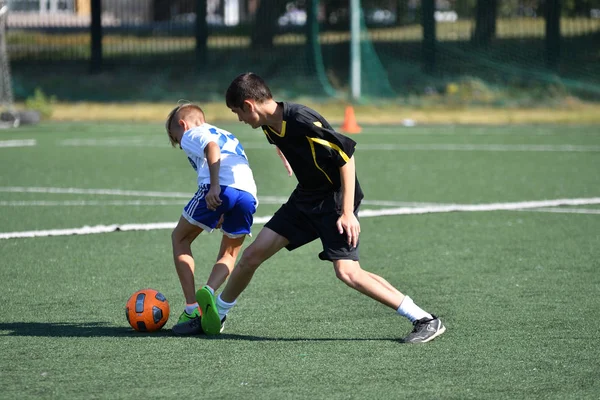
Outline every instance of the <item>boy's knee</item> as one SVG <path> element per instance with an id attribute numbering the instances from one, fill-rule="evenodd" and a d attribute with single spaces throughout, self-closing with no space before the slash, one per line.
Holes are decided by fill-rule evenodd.
<path id="1" fill-rule="evenodd" d="M 334 268 L 336 275 L 336 277 L 345 283 L 352 286 L 353 283 L 358 281 L 358 276 L 361 272 L 360 266 L 355 262 L 343 260 L 334 262 Z"/>
<path id="2" fill-rule="evenodd" d="M 240 268 L 255 270 L 261 265 L 264 260 L 264 256 L 263 256 L 261 251 L 251 248 L 253 247 L 247 247 L 243 252 L 240 260 L 238 264 Z"/>
<path id="3" fill-rule="evenodd" d="M 336 269 L 336 277 L 345 283 L 348 284 L 354 281 L 354 275 L 355 277 L 354 272 L 341 269 Z"/>
<path id="4" fill-rule="evenodd" d="M 177 230 L 173 230 L 171 233 L 171 239 L 172 243 L 176 243 L 180 241 L 180 239 Z"/>
<path id="5" fill-rule="evenodd" d="M 173 245 L 185 242 L 186 237 L 185 236 L 181 234 L 181 232 L 176 229 L 174 230 L 173 230 L 171 234 L 171 240 Z"/>

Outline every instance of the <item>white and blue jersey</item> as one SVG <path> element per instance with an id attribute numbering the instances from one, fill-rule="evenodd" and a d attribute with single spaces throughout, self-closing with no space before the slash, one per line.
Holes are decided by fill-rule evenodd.
<path id="1" fill-rule="evenodd" d="M 249 234 L 257 204 L 256 185 L 244 149 L 236 137 L 229 132 L 205 123 L 200 126 L 190 129 L 183 134 L 180 144 L 192 166 L 197 171 L 198 179 L 198 191 L 185 207 L 182 214 L 187 221 L 210 232 L 217 226 L 222 215 L 223 219 L 221 230 L 228 236 L 234 238 Z M 205 197 L 210 187 L 210 174 L 207 160 L 204 151 L 209 142 L 218 143 L 221 153 L 219 175 L 219 181 L 221 188 L 220 196 L 222 203 L 215 211 L 207 208 Z"/>
<path id="2" fill-rule="evenodd" d="M 198 186 L 210 184 L 210 176 L 208 164 L 204 151 L 209 142 L 218 143 L 221 153 L 219 176 L 220 185 L 231 187 L 248 192 L 257 200 L 257 191 L 255 182 L 244 150 L 238 139 L 234 135 L 229 132 L 206 123 L 185 132 L 182 137 L 180 145 L 186 154 L 192 166 L 196 170 L 198 177 Z"/>

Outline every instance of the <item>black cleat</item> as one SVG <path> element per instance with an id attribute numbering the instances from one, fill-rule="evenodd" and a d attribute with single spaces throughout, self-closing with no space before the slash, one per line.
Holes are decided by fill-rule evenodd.
<path id="1" fill-rule="evenodd" d="M 413 322 L 414 330 L 401 341 L 404 343 L 425 343 L 430 341 L 444 333 L 446 329 L 442 323 L 440 319 L 433 315 L 432 314 L 433 319 L 424 318 Z"/>
<path id="2" fill-rule="evenodd" d="M 172 331 L 175 335 L 182 336 L 197 335 L 201 335 L 205 333 L 202 328 L 201 323 L 201 318 L 197 317 L 189 320 L 185 322 L 179 323 L 172 327 Z M 226 319 L 226 315 L 221 321 L 220 334 L 224 329 L 224 324 Z"/>
<path id="3" fill-rule="evenodd" d="M 202 329 L 201 322 L 201 317 L 196 317 L 184 322 L 179 323 L 173 326 L 172 329 L 173 333 L 180 336 L 196 335 L 204 333 Z"/>

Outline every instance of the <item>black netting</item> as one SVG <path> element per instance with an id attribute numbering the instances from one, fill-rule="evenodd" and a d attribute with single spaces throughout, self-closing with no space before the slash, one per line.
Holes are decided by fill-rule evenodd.
<path id="1" fill-rule="evenodd" d="M 173 0 L 101 0 L 101 62 L 92 57 L 91 0 L 11 0 L 7 49 L 13 63 L 15 95 L 21 99 L 31 94 L 37 86 L 63 100 L 92 100 L 171 101 L 175 98 L 192 98 L 200 100 L 222 100 L 223 93 L 231 79 L 241 72 L 252 71 L 264 76 L 277 93 L 288 98 L 308 96 L 312 98 L 348 97 L 350 90 L 349 0 L 289 0 Z M 362 0 L 361 87 L 363 101 L 397 98 L 401 102 L 511 105 L 550 102 L 570 96 L 596 100 L 600 98 L 600 78 L 597 70 L 600 60 L 600 0 L 561 1 L 556 0 Z M 551 18 L 557 4 L 561 5 L 560 20 Z M 559 30 L 550 28 L 547 21 L 557 21 Z M 426 5 L 432 5 L 430 14 Z"/>

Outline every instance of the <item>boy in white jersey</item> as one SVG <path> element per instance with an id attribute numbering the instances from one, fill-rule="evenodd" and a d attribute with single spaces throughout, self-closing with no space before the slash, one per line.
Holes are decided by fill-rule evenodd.
<path id="1" fill-rule="evenodd" d="M 235 136 L 228 132 L 207 123 L 202 108 L 193 104 L 182 104 L 169 113 L 166 123 L 166 128 L 172 147 L 179 146 L 186 154 L 190 163 L 198 175 L 198 191 L 184 208 L 182 215 L 172 234 L 172 242 L 174 261 L 186 302 L 186 306 L 177 323 L 172 329 L 175 334 L 185 335 L 202 333 L 201 316 L 195 296 L 194 269 L 195 265 L 191 250 L 191 243 L 204 230 L 210 231 L 220 226 L 223 233 L 222 239 L 216 262 L 204 287 L 213 293 L 225 282 L 233 267 L 246 235 L 249 234 L 257 204 L 256 185 L 243 148 Z"/>

